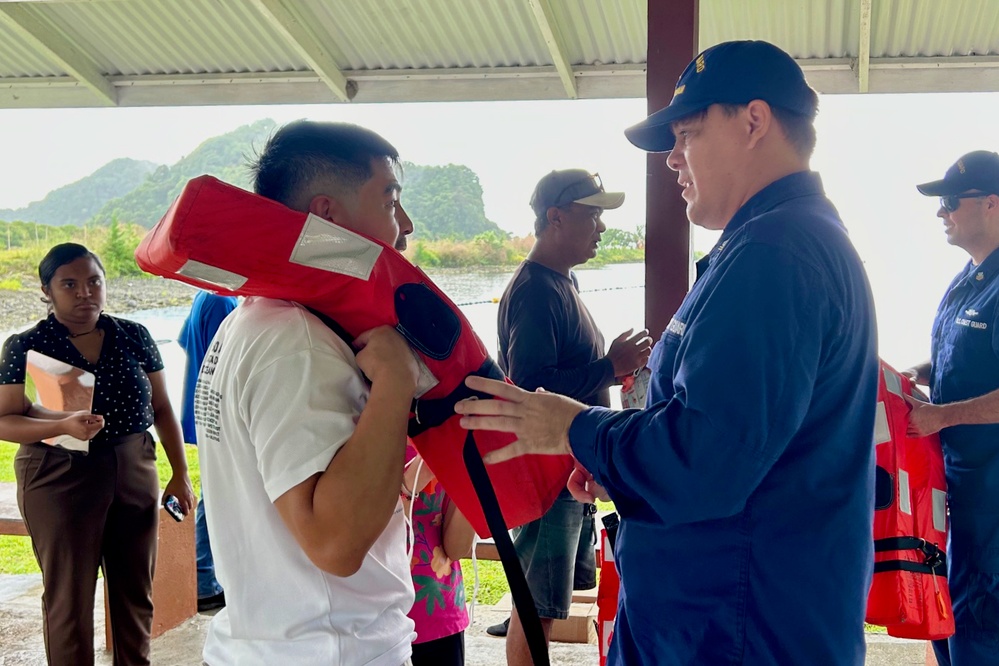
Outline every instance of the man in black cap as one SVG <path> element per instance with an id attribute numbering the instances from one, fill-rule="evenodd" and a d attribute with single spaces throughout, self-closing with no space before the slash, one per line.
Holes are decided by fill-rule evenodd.
<path id="1" fill-rule="evenodd" d="M 608 387 L 619 378 L 645 366 L 653 342 L 645 329 L 633 334 L 630 329 L 616 338 L 604 354 L 604 339 L 578 293 L 578 283 L 572 268 L 594 258 L 605 226 L 601 219 L 602 211 L 622 206 L 625 194 L 605 191 L 599 176 L 578 168 L 550 172 L 539 181 L 529 202 L 535 214 L 535 244 L 513 276 L 500 301 L 498 316 L 498 364 L 515 384 L 529 391 L 542 389 L 568 395 L 588 405 L 610 406 Z M 516 530 L 514 541 L 547 640 L 554 620 L 568 617 L 573 589 L 589 589 L 596 585 L 595 573 L 593 504 L 580 504 L 565 490 L 544 516 Z M 516 607 L 510 619 L 506 648 L 509 666 L 533 663 Z"/>
<path id="2" fill-rule="evenodd" d="M 939 197 L 940 207 L 937 214 L 943 221 L 948 243 L 964 249 L 970 256 L 969 264 L 953 279 L 938 309 L 932 332 L 931 360 L 905 371 L 913 380 L 930 387 L 931 404 L 911 399 L 910 431 L 920 436 L 939 432 L 944 452 L 950 514 L 950 532 L 948 548 L 948 577 L 957 632 L 948 640 L 935 641 L 934 647 L 940 666 L 981 666 L 999 663 L 999 460 L 999 294 L 999 154 L 977 150 L 961 157 L 946 173 L 943 179 L 916 186 L 921 195 Z"/>
<path id="3" fill-rule="evenodd" d="M 724 230 L 717 244 L 697 265 L 698 278 L 654 348 L 649 364 L 652 374 L 644 409 L 619 412 L 586 406 L 562 396 L 470 379 L 468 385 L 506 399 L 461 402 L 462 425 L 515 432 L 519 441 L 489 456 L 491 462 L 526 453 L 573 454 L 582 468 L 569 481 L 580 499 L 606 491 L 622 517 L 614 554 L 623 582 L 608 664 L 625 664 L 864 664 L 863 622 L 873 566 L 874 419 L 878 368 L 873 301 L 866 275 L 835 208 L 824 196 L 819 176 L 809 170 L 818 98 L 791 57 L 770 43 L 745 41 L 722 43 L 699 54 L 680 76 L 671 104 L 625 133 L 640 149 L 667 152 L 666 163 L 677 172 L 690 221 L 705 228 Z"/>

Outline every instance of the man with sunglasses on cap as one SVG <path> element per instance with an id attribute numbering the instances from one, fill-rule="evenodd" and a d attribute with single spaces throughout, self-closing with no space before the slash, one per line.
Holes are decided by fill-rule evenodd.
<path id="1" fill-rule="evenodd" d="M 525 453 L 573 454 L 582 468 L 569 480 L 577 498 L 608 493 L 621 518 L 614 554 L 623 582 L 608 664 L 862 665 L 865 659 L 864 616 L 873 567 L 874 420 L 878 368 L 873 300 L 862 264 L 832 203 L 824 196 L 819 175 L 809 170 L 818 98 L 792 57 L 765 41 L 720 43 L 697 56 L 681 74 L 670 105 L 625 132 L 643 150 L 666 153 L 666 164 L 676 172 L 691 223 L 723 232 L 717 244 L 697 265 L 698 278 L 657 343 L 648 364 L 652 372 L 645 409 L 619 412 L 590 407 L 555 394 L 529 392 L 471 378 L 466 384 L 506 400 L 463 401 L 456 408 L 465 427 L 513 431 L 519 440 L 489 456 L 488 463 Z"/>
<path id="2" fill-rule="evenodd" d="M 625 194 L 605 191 L 599 177 L 581 169 L 551 171 L 539 181 L 529 202 L 535 214 L 535 244 L 513 276 L 500 301 L 498 316 L 498 364 L 515 384 L 528 391 L 542 389 L 568 395 L 588 405 L 610 407 L 608 388 L 619 378 L 645 366 L 653 342 L 645 329 L 633 334 L 630 328 L 615 339 L 604 355 L 604 339 L 578 293 L 578 283 L 572 268 L 594 258 L 605 226 L 601 219 L 602 211 L 622 206 Z M 589 589 L 595 586 L 594 521 L 595 506 L 578 502 L 566 489 L 544 516 L 516 530 L 514 540 L 547 640 L 554 620 L 568 618 L 573 589 Z M 506 648 L 509 665 L 532 664 L 531 654 L 515 607 L 510 618 Z"/>
<path id="3" fill-rule="evenodd" d="M 999 335 L 999 154 L 979 150 L 963 156 L 948 169 L 943 179 L 916 186 L 921 195 L 940 197 L 938 216 L 943 220 L 948 243 L 961 248 L 971 256 L 968 264 L 953 280 L 939 306 L 932 330 L 931 360 L 905 371 L 914 381 L 929 386 L 932 405 L 911 398 L 910 431 L 917 435 L 940 434 L 944 455 L 950 513 L 950 532 L 948 548 L 948 577 L 957 632 L 950 639 L 933 642 L 940 666 L 980 666 L 999 663 Z"/>

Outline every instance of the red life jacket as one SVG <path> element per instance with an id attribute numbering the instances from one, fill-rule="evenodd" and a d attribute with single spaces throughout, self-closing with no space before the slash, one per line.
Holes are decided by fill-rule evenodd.
<path id="1" fill-rule="evenodd" d="M 875 560 L 874 576 L 868 600 L 866 619 L 868 623 L 886 626 L 890 635 L 905 638 L 932 640 L 949 637 L 955 629 L 947 580 L 946 551 L 947 540 L 946 485 L 941 445 L 938 435 L 916 438 L 906 435 L 910 408 L 902 396 L 912 394 L 912 382 L 882 361 L 881 365 L 875 433 L 876 455 L 876 490 L 874 528 Z"/>
<path id="2" fill-rule="evenodd" d="M 414 266 L 393 248 L 313 215 L 293 211 L 279 203 L 218 181 L 208 175 L 190 180 L 162 220 L 147 234 L 136 251 L 136 262 L 144 271 L 228 295 L 259 296 L 295 301 L 319 313 L 328 324 L 340 326 L 351 339 L 375 326 L 392 325 L 408 340 L 425 367 L 425 392 L 414 402 L 408 432 L 424 460 L 481 537 L 491 533 L 462 457 L 466 434 L 453 411 L 454 402 L 471 394 L 463 380 L 471 374 L 505 379 L 460 311 L 420 269 Z M 507 528 L 522 525 L 543 515 L 564 487 L 572 467 L 572 457 L 529 455 L 487 467 Z M 478 430 L 473 440 L 481 455 L 510 443 L 513 435 Z"/>
<path id="3" fill-rule="evenodd" d="M 600 650 L 599 662 L 600 666 L 605 666 L 614 629 L 620 586 L 620 582 L 615 566 L 612 548 L 609 543 L 606 529 L 601 529 L 600 565 L 600 578 L 598 587 L 597 602 L 598 611 L 597 622 L 597 631 Z"/>

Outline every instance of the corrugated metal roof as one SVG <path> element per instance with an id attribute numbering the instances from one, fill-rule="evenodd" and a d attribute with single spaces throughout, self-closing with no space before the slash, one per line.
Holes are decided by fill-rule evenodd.
<path id="1" fill-rule="evenodd" d="M 298 102 L 509 99 L 643 96 L 647 40 L 647 0 L 28 0 L 0 3 L 0 107 Z M 910 92 L 930 90 L 999 90 L 999 3 L 973 0 L 699 0 L 701 48 L 726 40 L 751 38 L 772 41 L 799 58 L 811 82 L 822 92 Z M 862 28 L 865 7 L 870 18 Z"/>

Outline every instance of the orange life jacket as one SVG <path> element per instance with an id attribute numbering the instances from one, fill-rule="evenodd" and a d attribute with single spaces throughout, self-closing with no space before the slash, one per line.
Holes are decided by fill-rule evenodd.
<path id="1" fill-rule="evenodd" d="M 941 445 L 938 435 L 916 438 L 907 435 L 909 407 L 902 395 L 912 395 L 912 382 L 882 361 L 881 365 L 875 433 L 876 455 L 876 490 L 874 528 L 875 560 L 874 576 L 868 600 L 866 619 L 868 623 L 886 626 L 889 634 L 897 637 L 930 640 L 945 638 L 953 634 L 955 628 L 946 574 L 947 517 L 946 510 L 946 485 Z"/>
<path id="2" fill-rule="evenodd" d="M 460 311 L 421 270 L 391 247 L 313 215 L 296 212 L 276 202 L 203 175 L 190 181 L 159 223 L 145 237 L 136 251 L 137 264 L 145 271 L 227 295 L 260 296 L 295 301 L 320 314 L 328 324 L 341 327 L 350 338 L 379 325 L 392 325 L 407 339 L 423 364 L 423 392 L 413 404 L 408 432 L 424 460 L 481 537 L 491 533 L 462 457 L 467 434 L 452 409 L 455 401 L 471 394 L 463 380 L 471 374 L 505 379 Z M 564 487 L 572 467 L 572 457 L 529 455 L 487 467 L 507 528 L 522 525 L 543 515 Z M 513 435 L 478 430 L 473 440 L 481 455 L 512 442 Z"/>

